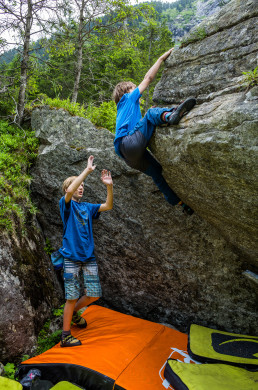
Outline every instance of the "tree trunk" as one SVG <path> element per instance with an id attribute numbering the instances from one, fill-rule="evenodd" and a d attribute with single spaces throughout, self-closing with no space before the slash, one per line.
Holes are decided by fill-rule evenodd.
<path id="1" fill-rule="evenodd" d="M 31 32 L 32 20 L 32 2 L 31 0 L 27 0 L 28 9 L 25 21 L 24 41 L 22 57 L 21 65 L 20 82 L 20 86 L 18 100 L 18 114 L 17 123 L 20 125 L 22 121 L 24 113 L 25 101 L 25 96 L 27 84 L 27 78 L 29 63 L 29 49 Z"/>
<path id="2" fill-rule="evenodd" d="M 80 14 L 80 18 L 78 35 L 77 48 L 77 58 L 76 69 L 74 86 L 72 96 L 72 102 L 76 102 L 77 100 L 79 88 L 80 79 L 81 75 L 83 59 L 83 40 L 82 33 L 83 35 L 84 15 L 85 1 L 83 0 L 81 5 Z"/>

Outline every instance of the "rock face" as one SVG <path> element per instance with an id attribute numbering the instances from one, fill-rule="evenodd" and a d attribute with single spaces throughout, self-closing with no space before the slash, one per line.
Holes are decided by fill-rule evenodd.
<path id="1" fill-rule="evenodd" d="M 46 320 L 50 317 L 51 309 L 58 306 L 61 296 L 61 290 L 59 285 L 51 268 L 49 257 L 44 251 L 44 240 L 40 229 L 36 221 L 31 219 L 28 224 L 26 234 L 12 235 L 12 237 L 2 235 L 0 239 L 0 306 L 1 310 L 0 323 L 0 360 L 3 362 L 14 361 L 21 356 L 32 352 L 36 343 L 36 336 Z"/>
<path id="2" fill-rule="evenodd" d="M 78 175 L 85 167 L 90 154 L 94 155 L 97 168 L 85 181 L 85 200 L 94 203 L 104 202 L 106 194 L 105 186 L 100 182 L 100 173 L 103 168 L 111 170 L 114 181 L 114 207 L 112 211 L 102 213 L 100 220 L 94 223 L 94 233 L 97 258 L 103 290 L 103 303 L 114 309 L 155 321 L 169 323 L 185 331 L 191 321 L 228 330 L 253 334 L 255 330 L 256 295 L 242 274 L 242 269 L 244 260 L 216 228 L 202 218 L 197 213 L 190 217 L 183 215 L 180 206 L 172 207 L 167 203 L 149 178 L 129 168 L 115 154 L 113 148 L 114 135 L 103 129 L 94 127 L 88 120 L 71 116 L 63 110 L 54 110 L 47 107 L 33 110 L 32 124 L 37 136 L 42 141 L 37 162 L 32 171 L 33 176 L 32 195 L 41 211 L 39 220 L 45 235 L 56 249 L 61 245 L 62 233 L 62 223 L 59 215 L 58 200 L 62 196 L 61 185 L 64 179 L 72 175 Z M 187 185 L 182 193 L 183 198 L 189 197 Z"/>
<path id="3" fill-rule="evenodd" d="M 256 244 L 255 205 L 257 190 L 255 179 L 256 159 L 255 130 L 257 126 L 257 88 L 245 92 L 239 83 L 242 78 L 242 72 L 254 68 L 256 60 L 255 1 L 240 2 L 233 1 L 224 7 L 223 13 L 207 25 L 207 37 L 174 52 L 168 60 L 161 80 L 155 91 L 155 99 L 163 104 L 173 104 L 190 95 L 197 96 L 198 104 L 176 127 L 157 128 L 151 147 L 154 153 L 163 165 L 165 175 L 171 186 L 196 212 L 191 218 L 184 215 L 179 206 L 171 207 L 163 198 L 150 179 L 142 174 L 128 168 L 115 154 L 113 148 L 113 135 L 104 129 L 94 127 L 88 120 L 71 116 L 63 110 L 52 110 L 47 107 L 34 109 L 32 116 L 32 126 L 41 142 L 37 163 L 33 168 L 32 195 L 40 210 L 38 218 L 43 232 L 56 250 L 61 245 L 62 227 L 58 204 L 61 195 L 61 184 L 66 177 L 79 174 L 86 166 L 89 155 L 94 154 L 97 168 L 87 179 L 85 185 L 85 199 L 91 203 L 105 202 L 106 190 L 100 180 L 100 173 L 103 168 L 111 170 L 114 181 L 114 207 L 112 211 L 102 213 L 100 220 L 94 223 L 96 253 L 103 290 L 103 304 L 117 310 L 151 320 L 172 324 L 184 331 L 191 322 L 231 331 L 253 334 L 257 332 L 257 281 L 248 270 L 255 272 L 257 268 L 255 256 L 257 249 Z"/>
<path id="4" fill-rule="evenodd" d="M 188 32 L 195 26 L 196 26 L 202 22 L 202 20 L 220 11 L 223 6 L 227 4 L 231 0 L 197 0 L 191 3 L 191 8 L 186 7 L 173 21 L 169 23 L 169 28 L 173 35 L 174 42 L 181 41 Z M 188 21 L 187 12 L 192 11 L 193 15 Z"/>
<path id="5" fill-rule="evenodd" d="M 199 105 L 180 122 L 179 126 L 172 127 L 167 130 L 157 130 L 151 149 L 161 162 L 169 182 L 180 195 L 185 196 L 185 201 L 191 205 L 201 217 L 216 227 L 227 240 L 235 246 L 248 262 L 257 266 L 257 221 L 255 217 L 257 194 L 257 124 L 258 120 L 257 103 L 257 87 L 248 94 L 241 91 L 242 72 L 254 69 L 257 65 L 257 1 L 251 0 L 246 2 L 232 1 L 224 7 L 221 13 L 204 22 L 190 33 L 190 38 L 195 37 L 196 41 L 181 49 L 175 51 L 167 61 L 167 67 L 160 82 L 154 91 L 154 100 L 164 104 L 174 104 L 189 96 L 195 96 Z M 206 30 L 206 37 L 200 41 L 196 32 Z"/>

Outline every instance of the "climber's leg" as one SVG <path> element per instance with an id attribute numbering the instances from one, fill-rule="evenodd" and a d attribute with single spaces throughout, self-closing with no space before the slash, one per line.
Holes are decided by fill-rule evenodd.
<path id="1" fill-rule="evenodd" d="M 158 126 L 162 125 L 166 123 L 162 118 L 164 113 L 167 112 L 173 112 L 176 108 L 177 107 L 165 108 L 156 107 L 154 108 L 150 108 L 147 112 L 145 116 L 138 122 L 131 134 L 136 131 L 140 131 L 143 135 L 148 143 L 154 131 L 156 126 Z"/>
<path id="2" fill-rule="evenodd" d="M 142 169 L 144 169 L 144 173 L 152 178 L 154 182 L 159 189 L 163 194 L 165 198 L 171 205 L 175 205 L 179 203 L 180 199 L 176 194 L 169 186 L 162 174 L 162 168 L 158 161 L 146 150 L 143 156 L 142 161 Z"/>
<path id="3" fill-rule="evenodd" d="M 140 131 L 136 131 L 132 133 L 129 133 L 129 135 L 123 137 L 120 143 L 120 152 L 123 157 L 128 165 L 133 168 L 138 169 L 138 161 L 140 161 L 142 156 L 143 155 L 148 143 L 147 139 L 144 136 Z"/>

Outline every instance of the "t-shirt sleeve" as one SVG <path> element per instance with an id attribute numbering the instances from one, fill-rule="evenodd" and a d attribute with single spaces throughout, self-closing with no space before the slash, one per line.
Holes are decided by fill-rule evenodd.
<path id="1" fill-rule="evenodd" d="M 128 99 L 130 99 L 130 100 L 135 102 L 142 96 L 139 90 L 139 87 L 138 87 L 132 91 L 129 95 Z"/>
<path id="2" fill-rule="evenodd" d="M 65 224 L 69 216 L 71 208 L 71 200 L 69 203 L 65 203 L 65 198 L 64 196 L 60 199 L 59 204 L 61 217 L 64 224 Z"/>
<path id="3" fill-rule="evenodd" d="M 99 213 L 99 209 L 101 205 L 102 204 L 87 204 L 89 205 L 90 213 L 93 219 L 95 219 L 99 218 L 100 212 Z"/>

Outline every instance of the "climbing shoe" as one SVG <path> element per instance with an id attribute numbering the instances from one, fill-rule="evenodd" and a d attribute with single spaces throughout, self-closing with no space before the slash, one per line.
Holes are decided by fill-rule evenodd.
<path id="1" fill-rule="evenodd" d="M 85 328 L 87 327 L 87 323 L 85 319 L 82 317 L 77 313 L 77 312 L 73 314 L 72 321 L 77 327 L 81 328 Z"/>
<path id="2" fill-rule="evenodd" d="M 182 116 L 186 114 L 194 107 L 196 103 L 196 99 L 192 98 L 188 98 L 177 107 L 167 119 L 168 125 L 177 125 L 182 117 Z"/>
<path id="3" fill-rule="evenodd" d="M 181 205 L 183 209 L 183 212 L 188 215 L 192 215 L 194 212 L 194 210 L 189 206 L 184 203 L 181 204 Z"/>
<path id="4" fill-rule="evenodd" d="M 70 347 L 77 346 L 81 345 L 81 341 L 77 339 L 73 336 L 71 334 L 67 336 L 66 336 L 63 338 L 61 338 L 60 346 L 63 347 Z"/>

